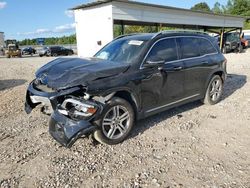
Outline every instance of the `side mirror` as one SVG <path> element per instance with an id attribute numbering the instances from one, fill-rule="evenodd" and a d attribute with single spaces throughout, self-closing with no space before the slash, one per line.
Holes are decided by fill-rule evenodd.
<path id="1" fill-rule="evenodd" d="M 153 67 L 162 65 L 166 62 L 163 60 L 155 61 L 147 60 L 144 64 L 143 66 L 146 67 Z"/>

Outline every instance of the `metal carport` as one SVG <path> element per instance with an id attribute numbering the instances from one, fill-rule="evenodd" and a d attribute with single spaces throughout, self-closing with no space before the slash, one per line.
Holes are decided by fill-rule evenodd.
<path id="1" fill-rule="evenodd" d="M 236 16 L 215 14 L 206 12 L 194 11 L 186 9 L 172 7 L 160 5 L 144 3 L 140 2 L 123 0 L 103 0 L 77 6 L 73 8 L 75 15 L 78 55 L 82 57 L 91 56 L 98 50 L 113 39 L 113 28 L 114 24 L 129 25 L 133 25 L 164 26 L 168 26 L 187 29 L 199 29 L 206 31 L 210 31 L 212 30 L 218 33 L 223 34 L 225 30 L 234 30 L 238 29 L 242 30 L 245 19 L 244 17 Z"/>

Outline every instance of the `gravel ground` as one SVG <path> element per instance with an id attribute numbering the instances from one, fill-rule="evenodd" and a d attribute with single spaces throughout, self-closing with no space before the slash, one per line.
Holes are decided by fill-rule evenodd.
<path id="1" fill-rule="evenodd" d="M 227 54 L 229 75 L 225 85 L 223 99 L 219 104 L 212 106 L 203 105 L 199 102 L 188 104 L 137 122 L 131 135 L 127 140 L 120 144 L 113 146 L 93 144 L 92 140 L 87 138 L 78 140 L 72 148 L 68 149 L 61 146 L 51 138 L 48 132 L 48 117 L 35 110 L 31 115 L 27 115 L 24 111 L 25 92 L 28 84 L 34 77 L 34 72 L 41 66 L 54 58 L 29 57 L 6 59 L 0 57 L 0 183 L 0 187 L 100 187 L 167 187 L 172 188 L 193 187 L 236 187 L 250 188 L 250 84 L 247 80 L 250 76 L 250 49 L 243 54 Z"/>

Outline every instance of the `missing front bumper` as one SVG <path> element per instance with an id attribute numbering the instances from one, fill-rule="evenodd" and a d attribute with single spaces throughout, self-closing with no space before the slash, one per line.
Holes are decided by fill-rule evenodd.
<path id="1" fill-rule="evenodd" d="M 58 103 L 57 98 L 74 92 L 79 90 L 81 88 L 77 87 L 70 88 L 66 90 L 62 90 L 59 92 L 46 92 L 35 89 L 33 85 L 34 85 L 34 82 L 31 82 L 28 87 L 26 95 L 25 110 L 27 114 L 31 113 L 31 112 L 34 108 L 40 104 L 42 104 L 43 107 L 48 107 L 54 110 L 55 110 Z"/>
<path id="2" fill-rule="evenodd" d="M 51 116 L 51 118 L 49 124 L 49 131 L 52 137 L 61 144 L 66 147 L 71 147 L 78 138 L 84 135 L 86 135 L 85 136 L 90 134 L 97 129 L 97 126 L 92 125 L 91 123 L 85 120 L 76 121 L 72 120 L 61 114 L 57 111 L 55 111 Z"/>

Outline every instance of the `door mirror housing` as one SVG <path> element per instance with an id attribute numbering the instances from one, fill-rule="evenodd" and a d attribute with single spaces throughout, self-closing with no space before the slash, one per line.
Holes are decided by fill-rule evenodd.
<path id="1" fill-rule="evenodd" d="M 164 64 L 166 62 L 164 60 L 160 60 L 156 61 L 147 60 L 144 64 L 144 67 L 154 67 L 159 66 Z"/>

